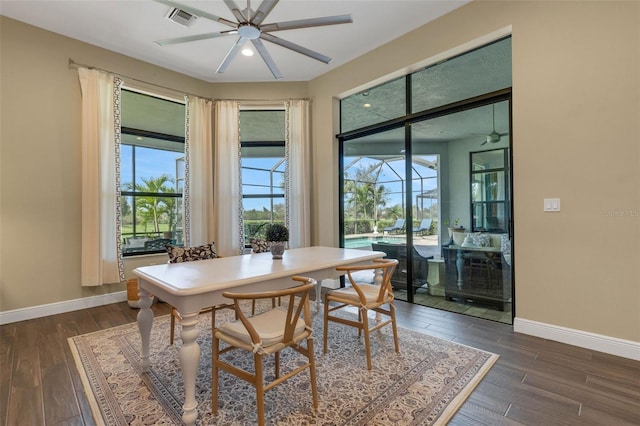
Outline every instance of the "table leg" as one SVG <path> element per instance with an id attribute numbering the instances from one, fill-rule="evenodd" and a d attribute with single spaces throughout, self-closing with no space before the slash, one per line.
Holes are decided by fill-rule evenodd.
<path id="1" fill-rule="evenodd" d="M 183 314 L 181 324 L 182 326 L 181 337 L 183 344 L 180 350 L 179 355 L 184 385 L 185 399 L 183 407 L 183 413 L 182 420 L 187 425 L 193 425 L 198 417 L 197 406 L 197 402 L 195 398 L 195 390 L 196 378 L 200 357 L 200 348 L 196 340 L 199 333 L 196 327 L 198 319 L 198 313 Z"/>
<path id="2" fill-rule="evenodd" d="M 316 286 L 316 312 L 320 312 L 322 303 L 321 300 L 322 284 L 322 280 L 318 278 Z"/>
<path id="3" fill-rule="evenodd" d="M 141 366 L 143 371 L 149 370 L 150 362 L 150 338 L 153 321 L 153 313 L 150 308 L 152 303 L 153 297 L 146 291 L 140 288 L 139 293 L 139 307 L 140 309 L 137 315 L 137 321 L 141 339 Z"/>
<path id="4" fill-rule="evenodd" d="M 462 289 L 463 285 L 463 279 L 462 281 L 463 273 L 463 265 L 464 263 L 463 254 L 462 250 L 457 250 L 456 269 L 457 267 L 457 285 L 458 289 Z"/>

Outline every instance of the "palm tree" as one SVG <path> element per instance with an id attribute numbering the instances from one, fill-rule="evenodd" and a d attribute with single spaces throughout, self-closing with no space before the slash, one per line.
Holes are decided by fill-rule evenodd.
<path id="1" fill-rule="evenodd" d="M 357 232 L 357 222 L 359 217 L 363 219 L 373 219 L 375 225 L 377 224 L 378 214 L 379 210 L 385 207 L 388 200 L 388 190 L 382 185 L 377 185 L 376 182 L 382 163 L 376 163 L 365 166 L 359 166 L 355 171 L 354 176 L 345 175 L 345 179 L 344 190 L 345 194 L 351 194 L 351 197 L 345 199 L 347 208 L 350 209 L 351 216 L 355 218 L 356 234 Z"/>
<path id="2" fill-rule="evenodd" d="M 171 231 L 175 221 L 175 198 L 169 197 L 158 197 L 157 194 L 162 193 L 175 193 L 173 186 L 166 183 L 174 184 L 171 176 L 164 174 L 157 178 L 150 177 L 141 179 L 143 184 L 136 184 L 128 183 L 124 186 L 129 190 L 135 189 L 140 195 L 136 197 L 136 208 L 138 215 L 143 218 L 145 223 L 151 222 L 153 226 L 153 232 L 160 233 L 160 224 L 161 218 L 166 217 L 169 223 L 169 228 Z"/>

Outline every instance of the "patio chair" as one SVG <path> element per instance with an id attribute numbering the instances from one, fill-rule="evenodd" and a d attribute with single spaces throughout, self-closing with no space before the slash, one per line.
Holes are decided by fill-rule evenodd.
<path id="1" fill-rule="evenodd" d="M 432 219 L 423 219 L 418 227 L 413 229 L 413 233 L 423 233 L 430 230 L 432 222 Z"/>
<path id="2" fill-rule="evenodd" d="M 159 238 L 158 239 L 148 240 L 144 242 L 144 250 L 147 251 L 151 251 L 166 250 L 166 245 L 168 244 L 172 244 L 172 239 Z"/>
<path id="3" fill-rule="evenodd" d="M 405 219 L 397 219 L 394 225 L 387 227 L 386 226 L 383 230 L 383 235 L 384 233 L 385 232 L 400 231 L 404 229 L 405 223 Z"/>

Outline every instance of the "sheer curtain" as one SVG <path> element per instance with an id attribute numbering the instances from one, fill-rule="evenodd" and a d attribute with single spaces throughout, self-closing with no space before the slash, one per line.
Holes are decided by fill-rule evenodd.
<path id="1" fill-rule="evenodd" d="M 291 100 L 286 103 L 286 139 L 287 160 L 286 197 L 287 225 L 290 230 L 290 236 L 289 247 L 293 248 L 309 246 L 311 241 L 310 206 L 310 196 L 311 192 L 310 183 L 311 170 L 310 166 L 309 109 L 309 100 Z"/>
<path id="2" fill-rule="evenodd" d="M 119 100 L 121 80 L 111 74 L 79 67 L 78 71 L 82 95 L 82 209 L 81 286 L 98 286 L 107 283 L 116 283 L 124 280 L 124 269 L 122 261 L 120 239 L 121 232 L 119 211 L 120 199 L 118 190 L 119 182 L 120 117 Z"/>
<path id="3" fill-rule="evenodd" d="M 187 96 L 187 103 L 185 155 L 186 156 L 185 167 L 184 206 L 184 236 L 185 246 L 206 244 L 215 241 L 215 223 L 213 215 L 214 207 L 213 168 L 212 117 L 212 101 L 193 96 Z"/>
<path id="4" fill-rule="evenodd" d="M 213 218 L 215 226 L 215 242 L 219 253 L 224 256 L 242 254 L 244 250 L 244 230 L 242 214 L 240 168 L 239 111 L 239 101 L 215 101 L 215 133 L 214 186 Z"/>

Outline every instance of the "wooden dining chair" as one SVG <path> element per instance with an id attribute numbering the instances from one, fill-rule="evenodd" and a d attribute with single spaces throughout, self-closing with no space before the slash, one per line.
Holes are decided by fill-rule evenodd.
<path id="1" fill-rule="evenodd" d="M 219 370 L 225 371 L 253 385 L 256 390 L 257 417 L 259 426 L 265 424 L 264 396 L 266 392 L 279 384 L 308 369 L 309 373 L 314 412 L 318 411 L 318 402 L 311 316 L 309 304 L 309 292 L 315 289 L 316 281 L 311 278 L 294 276 L 293 280 L 304 284 L 282 290 L 254 293 L 223 292 L 223 296 L 233 300 L 237 321 L 223 323 L 213 330 L 212 375 L 212 414 L 218 413 L 218 396 Z M 245 316 L 240 307 L 242 301 L 272 298 L 281 296 L 284 301 L 282 305 L 249 317 Z M 240 368 L 232 363 L 231 359 L 223 360 L 220 356 L 232 350 L 243 350 L 253 354 L 255 368 L 250 372 Z M 308 359 L 304 364 L 297 363 L 283 375 L 280 370 L 280 352 L 289 347 Z M 275 378 L 266 384 L 263 368 L 265 356 L 275 355 Z M 221 342 L 226 344 L 221 349 Z M 305 341 L 305 345 L 300 344 Z"/>
<path id="2" fill-rule="evenodd" d="M 387 325 L 391 324 L 393 332 L 395 351 L 399 354 L 399 345 L 396 322 L 393 290 L 391 283 L 391 278 L 398 263 L 398 259 L 374 259 L 373 263 L 365 265 L 337 267 L 336 270 L 346 272 L 350 286 L 330 291 L 325 295 L 324 308 L 324 326 L 323 353 L 327 353 L 328 347 L 328 323 L 331 321 L 355 327 L 357 328 L 359 337 L 364 331 L 364 339 L 368 370 L 372 369 L 370 345 L 370 333 L 375 331 Z M 373 273 L 377 270 L 381 270 L 382 278 L 380 285 L 357 282 L 353 275 L 356 272 L 369 271 Z M 331 315 L 331 313 L 347 307 L 358 308 L 358 321 L 347 318 Z M 380 319 L 374 326 L 370 327 L 368 314 L 370 310 L 386 316 L 386 319 Z M 334 302 L 332 306 L 329 302 Z"/>
<path id="3" fill-rule="evenodd" d="M 205 260 L 220 258 L 217 254 L 215 248 L 215 242 L 199 246 L 185 247 L 176 246 L 169 244 L 165 246 L 169 257 L 168 263 L 180 263 Z M 175 307 L 171 307 L 170 330 L 170 345 L 174 344 L 175 326 L 176 320 L 182 321 L 182 317 Z M 231 302 L 226 304 L 219 304 L 215 306 L 201 310 L 200 313 L 204 313 L 211 312 L 212 320 L 211 318 L 212 330 L 215 325 L 215 314 L 217 310 L 229 308 L 234 308 Z"/>

